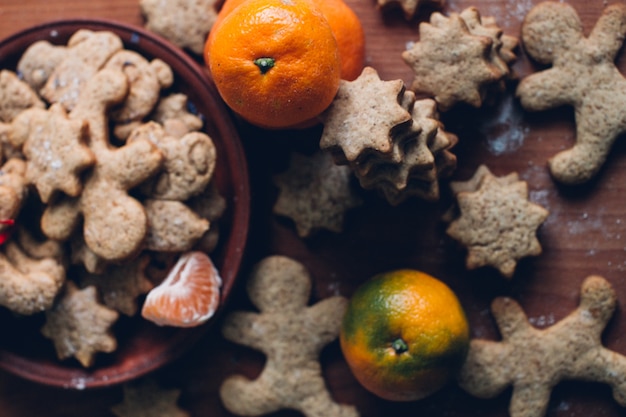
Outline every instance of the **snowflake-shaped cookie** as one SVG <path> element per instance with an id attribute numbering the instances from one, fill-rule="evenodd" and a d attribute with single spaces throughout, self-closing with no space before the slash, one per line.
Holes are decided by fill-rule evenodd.
<path id="1" fill-rule="evenodd" d="M 410 88 L 417 93 L 425 94 L 435 99 L 441 111 L 446 111 L 459 102 L 464 102 L 476 107 L 481 107 L 486 87 L 500 80 L 505 75 L 498 67 L 492 64 L 489 58 L 493 43 L 491 37 L 472 34 L 462 17 L 453 12 L 449 18 L 435 11 L 431 16 L 430 23 L 424 22 L 419 25 L 420 39 L 409 49 L 403 52 L 402 58 L 412 69 L 415 76 Z"/>
<path id="2" fill-rule="evenodd" d="M 527 183 L 514 177 L 497 178 L 490 173 L 482 170 L 476 174 L 482 176 L 482 180 L 470 179 L 470 184 L 478 184 L 476 191 L 461 191 L 456 195 L 461 216 L 452 221 L 447 230 L 447 234 L 458 241 L 468 249 L 466 264 L 468 270 L 488 265 L 497 268 L 504 277 L 511 278 L 515 270 L 518 260 L 524 257 L 540 255 L 542 249 L 535 232 L 548 216 L 548 211 L 542 207 L 529 201 Z"/>
<path id="3" fill-rule="evenodd" d="M 306 237 L 315 231 L 322 228 L 338 233 L 342 231 L 346 211 L 361 204 L 362 200 L 351 186 L 352 173 L 349 167 L 335 165 L 330 155 L 319 152 L 310 157 L 296 153 L 292 153 L 289 170 L 275 176 L 274 181 L 280 189 L 278 198 L 273 208 L 274 213 L 293 219 L 299 236 Z"/>
<path id="4" fill-rule="evenodd" d="M 111 331 L 111 327 L 119 317 L 118 313 L 98 303 L 96 287 L 92 286 L 80 290 L 72 281 L 67 281 L 65 291 L 58 301 L 50 310 L 46 311 L 46 321 L 41 330 L 42 334 L 53 341 L 59 359 L 74 357 L 85 367 L 91 366 L 94 362 L 96 353 L 101 352 L 113 352 L 117 347 L 117 342 Z"/>
<path id="5" fill-rule="evenodd" d="M 334 101 L 323 115 L 324 121 L 324 127 L 320 141 L 321 149 L 330 152 L 338 164 L 346 164 L 351 163 L 370 154 L 381 155 L 388 155 L 393 149 L 393 131 L 411 124 L 412 120 L 410 113 L 400 104 L 405 87 L 402 80 L 384 81 L 380 79 L 376 70 L 370 67 L 366 67 L 358 78 L 353 81 L 342 81 Z"/>
<path id="6" fill-rule="evenodd" d="M 598 276 L 588 276 L 583 283 L 579 307 L 561 321 L 546 329 L 537 329 L 531 325 L 519 304 L 507 297 L 496 298 L 492 304 L 492 311 L 502 337 L 500 342 L 476 339 L 471 341 L 468 356 L 459 376 L 459 385 L 471 394 L 481 398 L 493 398 L 512 384 L 513 389 L 509 412 L 512 417 L 541 417 L 545 415 L 553 387 L 563 380 L 578 380 L 608 383 L 613 388 L 613 396 L 622 406 L 626 406 L 626 357 L 603 347 L 601 337 L 603 330 L 616 308 L 616 294 L 608 281 Z"/>

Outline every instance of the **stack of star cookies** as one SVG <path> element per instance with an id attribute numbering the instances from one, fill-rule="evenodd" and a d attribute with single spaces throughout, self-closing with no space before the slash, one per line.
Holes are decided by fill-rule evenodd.
<path id="1" fill-rule="evenodd" d="M 430 99 L 417 100 L 414 93 L 405 89 L 402 80 L 382 81 L 374 68 L 366 67 L 358 78 L 351 82 L 343 81 L 333 103 L 324 114 L 324 127 L 319 147 L 331 154 L 337 164 L 350 166 L 363 188 L 378 190 L 392 206 L 399 204 L 409 197 L 414 196 L 430 201 L 439 200 L 439 179 L 451 174 L 456 166 L 456 157 L 449 151 L 457 142 L 456 136 L 444 130 L 443 124 L 439 121 L 436 103 Z"/>

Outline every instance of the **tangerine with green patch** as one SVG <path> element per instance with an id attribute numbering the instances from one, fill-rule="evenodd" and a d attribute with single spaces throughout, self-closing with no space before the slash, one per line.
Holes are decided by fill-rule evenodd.
<path id="1" fill-rule="evenodd" d="M 463 364 L 469 347 L 469 327 L 463 308 L 453 291 L 443 282 L 420 271 L 405 269 L 379 274 L 360 286 L 352 296 L 341 326 L 340 339 L 341 349 L 354 376 L 366 389 L 382 398 L 394 401 L 413 401 L 427 397 L 446 385 L 455 375 Z"/>

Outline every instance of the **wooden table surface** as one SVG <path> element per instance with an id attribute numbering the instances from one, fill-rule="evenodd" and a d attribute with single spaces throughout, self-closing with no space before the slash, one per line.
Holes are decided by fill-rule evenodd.
<path id="1" fill-rule="evenodd" d="M 626 355 L 626 209 L 626 140 L 618 140 L 599 176 L 587 185 L 575 187 L 558 186 L 547 172 L 546 159 L 572 144 L 574 137 L 573 112 L 568 108 L 530 115 L 522 112 L 513 96 L 514 84 L 496 106 L 444 115 L 446 129 L 459 135 L 460 142 L 454 150 L 459 162 L 453 179 L 468 179 L 479 164 L 486 163 L 497 176 L 516 171 L 528 182 L 531 199 L 547 208 L 551 214 L 538 232 L 544 251 L 540 257 L 522 260 L 513 279 L 508 282 L 488 269 L 466 271 L 463 265 L 465 252 L 444 235 L 445 225 L 438 219 L 452 202 L 446 193 L 438 203 L 428 204 L 415 199 L 393 208 L 372 193 L 364 193 L 366 205 L 348 212 L 343 234 L 324 232 L 305 240 L 298 238 L 290 221 L 273 216 L 270 209 L 278 193 L 270 177 L 286 169 L 289 152 L 315 149 L 320 129 L 301 132 L 267 132 L 242 124 L 237 124 L 248 155 L 252 182 L 252 227 L 242 275 L 257 261 L 270 254 L 288 255 L 307 265 L 314 279 L 314 301 L 338 293 L 349 296 L 360 283 L 376 273 L 402 267 L 421 269 L 442 279 L 457 292 L 468 314 L 473 336 L 495 339 L 499 337 L 488 306 L 497 295 L 510 295 L 519 300 L 532 322 L 541 328 L 557 322 L 577 306 L 581 281 L 590 274 L 601 274 L 616 287 L 620 305 L 602 336 L 607 347 Z M 180 405 L 196 417 L 230 416 L 221 405 L 216 391 L 224 377 L 237 372 L 254 378 L 264 365 L 261 353 L 223 341 L 215 327 L 181 359 L 152 374 L 162 386 L 182 389 Z M 362 416 L 506 416 L 511 390 L 489 400 L 474 399 L 453 384 L 427 400 L 409 403 L 390 403 L 370 395 L 356 383 L 343 360 L 337 342 L 324 349 L 321 359 L 328 386 L 338 402 L 356 404 Z M 0 415 L 14 417 L 37 416 L 112 416 L 108 407 L 121 401 L 122 387 L 80 391 L 46 387 L 0 372 Z M 137 0 L 0 0 L 0 39 L 35 24 L 54 19 L 77 17 L 101 17 L 139 25 L 143 24 Z M 401 79 L 410 84 L 413 74 L 399 56 L 408 42 L 417 40 L 417 22 L 426 18 L 423 14 L 414 22 L 406 22 L 398 10 L 378 11 L 373 0 L 347 0 L 362 20 L 367 34 L 367 64 L 377 69 L 382 80 Z M 557 417 L 616 417 L 626 413 L 613 399 L 608 386 L 587 382 L 564 382 L 553 391 L 547 416 Z M 518 36 L 521 20 L 536 0 L 450 0 L 443 11 L 459 11 L 474 4 L 484 16 L 492 15 L 508 35 Z M 606 2 L 577 0 L 569 2 L 578 9 L 587 31 L 592 28 Z M 514 70 L 521 78 L 537 69 L 519 49 Z M 237 287 L 228 309 L 248 306 L 242 286 Z M 626 54 L 622 52 L 617 62 L 622 72 L 626 71 Z M 275 416 L 296 416 L 296 412 L 284 411 Z"/>

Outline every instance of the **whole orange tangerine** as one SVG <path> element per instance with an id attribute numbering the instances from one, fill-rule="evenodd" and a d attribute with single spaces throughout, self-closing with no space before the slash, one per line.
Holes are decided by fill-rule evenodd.
<path id="1" fill-rule="evenodd" d="M 337 43 L 328 22 L 318 9 L 306 0 L 249 0 L 236 7 L 214 28 L 205 48 L 205 58 L 218 91 L 228 106 L 246 120 L 261 127 L 284 128 L 300 124 L 316 117 L 330 105 L 339 87 L 341 66 Z"/>
<path id="2" fill-rule="evenodd" d="M 330 25 L 333 33 L 337 42 L 341 61 L 341 78 L 350 81 L 356 79 L 360 74 L 364 66 L 365 56 L 365 34 L 360 20 L 353 10 L 342 0 L 310 0 L 322 13 Z M 226 0 L 219 12 L 217 18 L 209 35 L 209 38 L 216 27 L 220 24 L 222 20 L 236 8 L 249 0 Z"/>
<path id="3" fill-rule="evenodd" d="M 405 269 L 379 274 L 360 286 L 352 296 L 341 326 L 340 343 L 343 354 L 355 378 L 368 390 L 380 397 L 394 401 L 413 401 L 429 396 L 447 384 L 457 373 L 465 359 L 469 346 L 469 327 L 463 308 L 453 291 L 441 281 L 420 271 Z"/>

